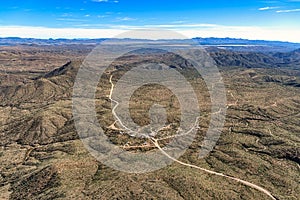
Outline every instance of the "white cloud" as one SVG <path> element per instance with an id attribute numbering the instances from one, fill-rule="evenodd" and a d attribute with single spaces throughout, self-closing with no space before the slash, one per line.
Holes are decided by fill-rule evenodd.
<path id="1" fill-rule="evenodd" d="M 108 2 L 108 0 L 91 0 L 94 2 Z"/>
<path id="2" fill-rule="evenodd" d="M 285 13 L 296 12 L 300 12 L 300 9 L 292 9 L 288 10 L 281 10 L 275 11 L 278 13 Z"/>
<path id="3" fill-rule="evenodd" d="M 219 26 L 216 24 L 207 24 L 204 23 L 200 24 L 169 24 L 155 25 L 151 25 L 154 27 L 156 26 L 162 28 L 195 28 L 193 27 L 198 28 L 196 27 L 201 28 L 209 28 Z"/>
<path id="4" fill-rule="evenodd" d="M 267 6 L 269 7 L 263 7 L 258 9 L 258 10 L 263 11 L 268 10 L 272 10 L 277 8 L 279 7 L 271 7 Z"/>
<path id="5" fill-rule="evenodd" d="M 70 28 L 55 28 L 41 27 L 19 26 L 0 26 L 0 37 L 9 37 L 13 36 L 27 38 L 40 38 L 44 39 L 53 38 L 104 38 L 113 37 L 118 34 L 119 34 L 125 31 L 124 30 L 110 29 L 98 29 Z"/>
<path id="6" fill-rule="evenodd" d="M 179 20 L 171 22 L 173 24 L 180 24 L 187 23 L 187 21 L 185 20 Z"/>
<path id="7" fill-rule="evenodd" d="M 71 13 L 64 13 L 60 16 L 63 17 L 72 17 L 74 15 Z"/>
<path id="8" fill-rule="evenodd" d="M 105 18 L 109 16 L 110 15 L 97 15 L 97 18 Z"/>
<path id="9" fill-rule="evenodd" d="M 117 0 L 112 1 L 106 0 L 91 0 L 94 2 L 102 3 L 106 2 L 115 3 L 119 3 L 119 1 Z"/>
<path id="10" fill-rule="evenodd" d="M 83 19 L 69 18 L 58 18 L 55 20 L 61 21 L 76 22 L 85 22 L 88 21 Z"/>
<path id="11" fill-rule="evenodd" d="M 111 26 L 107 25 L 100 29 L 92 28 L 56 28 L 38 27 L 16 26 L 0 26 L 0 37 L 9 37 L 13 36 L 18 37 L 47 38 L 109 38 L 114 37 L 129 30 L 152 28 L 150 29 L 161 28 L 172 30 L 182 34 L 190 38 L 195 37 L 225 37 L 240 38 L 251 39 L 274 40 L 296 42 L 300 42 L 300 28 L 278 28 L 262 27 L 240 26 L 227 26 L 211 24 L 194 24 L 177 26 L 173 24 L 171 25 L 165 24 L 167 25 L 156 25 L 134 26 Z M 165 35 L 157 35 L 157 39 L 161 37 L 165 40 L 167 36 L 172 39 L 173 35 Z"/>
<path id="12" fill-rule="evenodd" d="M 140 26 L 124 25 L 113 25 L 109 26 L 112 28 L 119 29 L 129 29 L 127 30 L 140 29 L 142 28 L 147 29 L 159 28 L 164 29 L 178 29 L 176 30 L 182 29 L 197 28 L 201 28 L 205 29 L 206 28 L 210 28 L 220 26 L 216 24 L 160 24 L 158 25 L 144 25 Z"/>
<path id="13" fill-rule="evenodd" d="M 118 17 L 117 20 L 120 21 L 132 21 L 137 20 L 135 18 L 127 17 Z"/>

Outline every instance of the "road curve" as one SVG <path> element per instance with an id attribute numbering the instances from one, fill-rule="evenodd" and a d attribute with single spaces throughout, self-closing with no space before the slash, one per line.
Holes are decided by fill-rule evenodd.
<path id="1" fill-rule="evenodd" d="M 156 147 L 166 156 L 170 159 L 182 165 L 194 168 L 214 175 L 219 176 L 230 179 L 243 184 L 247 186 L 255 189 L 265 194 L 271 198 L 269 199 L 275 200 L 279 200 L 273 196 L 269 191 L 257 185 L 250 182 L 221 173 L 213 171 L 194 165 L 186 163 L 185 163 L 174 158 L 168 154 L 162 149 L 158 143 L 158 141 L 159 139 L 152 138 L 154 137 L 149 137 L 149 138 Z M 122 127 L 126 130 L 132 132 L 132 130 L 127 127 L 122 123 L 120 119 L 115 112 L 115 110 L 119 104 L 119 102 L 113 99 L 112 100 L 112 95 L 114 87 L 112 80 L 113 75 L 111 75 L 109 79 L 109 81 L 111 84 L 111 89 L 109 95 L 109 99 L 116 104 L 113 108 L 112 111 L 112 113 Z"/>

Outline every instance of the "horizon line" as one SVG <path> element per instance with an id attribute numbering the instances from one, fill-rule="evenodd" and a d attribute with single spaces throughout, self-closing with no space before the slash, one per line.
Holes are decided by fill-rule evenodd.
<path id="1" fill-rule="evenodd" d="M 183 39 L 171 39 L 173 38 L 165 39 L 148 39 L 136 38 L 132 38 L 124 37 L 116 38 L 110 37 L 112 38 L 105 37 L 93 38 L 83 37 L 65 38 L 61 37 L 55 38 L 50 37 L 48 38 L 28 37 L 13 36 L 9 36 L 1 37 L 0 35 L 0 40 L 3 39 L 25 39 L 44 40 L 107 40 L 111 39 L 124 40 L 128 39 L 129 40 L 139 40 L 158 41 L 178 40 L 184 40 L 203 39 L 221 39 L 238 40 L 242 40 L 252 42 L 252 41 L 271 42 L 287 43 L 292 44 L 300 44 L 300 42 L 293 42 L 280 40 L 276 40 L 256 39 L 240 38 L 236 37 L 213 37 L 215 36 L 207 37 L 197 36 L 195 37 Z"/>
<path id="2" fill-rule="evenodd" d="M 178 28 L 180 29 L 173 28 L 165 29 L 158 27 L 149 27 L 151 28 L 143 27 L 138 27 L 106 28 L 55 28 L 36 26 L 0 26 L 0 37 L 17 37 L 24 38 L 47 39 L 57 39 L 61 38 L 68 39 L 82 39 L 86 38 L 90 39 L 105 38 L 114 38 L 126 35 L 126 38 L 143 39 L 190 39 L 198 37 L 205 38 L 230 38 L 250 40 L 279 41 L 281 42 L 300 43 L 300 29 L 290 29 L 275 27 L 264 27 L 242 26 L 226 26 L 222 25 L 208 26 L 203 27 L 200 23 L 199 26 L 191 28 Z M 148 34 L 135 34 L 140 31 L 143 31 Z M 148 33 L 149 30 L 154 30 L 154 32 Z"/>

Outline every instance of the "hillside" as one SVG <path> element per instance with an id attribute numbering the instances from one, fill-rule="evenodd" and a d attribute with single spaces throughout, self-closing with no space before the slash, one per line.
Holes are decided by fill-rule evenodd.
<path id="1" fill-rule="evenodd" d="M 269 199 L 263 193 L 236 182 L 175 163 L 157 171 L 144 174 L 130 174 L 114 170 L 97 161 L 84 147 L 75 129 L 72 111 L 72 96 L 74 80 L 81 63 L 89 48 L 79 45 L 74 49 L 63 46 L 57 49 L 69 49 L 68 53 L 58 54 L 56 47 L 46 48 L 42 46 L 35 47 L 33 52 L 25 48 L 1 47 L 0 56 L 5 54 L 7 59 L 16 59 L 10 65 L 15 67 L 10 72 L 16 82 L 6 83 L 7 73 L 0 74 L 0 90 L 0 199 L 149 199 L 262 199 Z M 199 103 L 201 109 L 200 126 L 195 140 L 183 156 L 178 160 L 249 181 L 267 189 L 279 200 L 295 200 L 300 199 L 299 173 L 300 169 L 300 126 L 300 86 L 299 50 L 286 53 L 237 52 L 218 50 L 209 52 L 219 67 L 224 80 L 228 102 L 228 108 L 226 120 L 222 135 L 212 153 L 203 159 L 198 159 L 199 149 L 211 117 L 209 94 L 202 77 L 194 77 L 189 68 L 190 66 L 179 57 L 161 52 L 156 52 L 147 56 L 147 62 L 161 62 L 182 72 L 196 88 L 197 95 L 201 96 Z M 113 121 L 110 102 L 108 97 L 111 86 L 109 80 L 110 74 L 108 69 L 107 74 L 101 77 L 96 94 L 97 102 L 96 108 L 99 120 L 111 142 L 122 147 L 129 141 L 134 146 L 145 142 L 122 135 L 112 125 Z M 156 101 L 168 106 L 169 121 L 177 121 L 177 101 L 167 105 L 168 100 L 172 95 L 162 88 L 154 85 L 153 94 L 149 88 L 141 88 L 132 99 L 132 115 L 138 124 L 148 124 L 149 116 L 141 108 L 148 108 Z M 115 81 L 133 66 L 144 61 L 139 53 L 116 60 L 110 68 Z M 42 52 L 41 60 L 24 61 L 24 56 L 14 56 L 20 54 L 30 55 L 36 52 Z M 21 62 L 33 70 L 39 70 L 39 73 L 17 72 Z M 137 147 L 126 150 L 133 152 L 151 152 L 154 148 Z M 52 65 L 47 65 L 46 60 L 53 57 Z M 162 91 L 161 95 L 155 95 L 154 89 Z M 2 59 L 1 64 L 7 64 Z"/>

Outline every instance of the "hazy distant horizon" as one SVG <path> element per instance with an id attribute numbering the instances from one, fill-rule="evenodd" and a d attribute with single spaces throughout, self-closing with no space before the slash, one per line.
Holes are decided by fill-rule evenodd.
<path id="1" fill-rule="evenodd" d="M 50 38 L 42 37 L 29 37 L 11 36 L 3 36 L 5 37 L 0 36 L 0 40 L 3 39 L 26 39 L 45 40 L 96 40 L 115 39 L 123 39 L 142 40 L 151 40 L 153 39 L 134 38 L 125 38 L 119 37 L 121 38 L 105 37 L 101 37 L 87 38 L 81 37 L 83 38 L 78 37 L 70 38 L 56 37 L 58 38 L 48 37 Z M 255 39 L 242 38 L 226 37 L 209 37 L 195 36 L 197 37 L 185 38 L 188 39 L 195 39 L 199 38 L 204 39 L 218 39 L 239 40 L 250 41 L 248 42 L 256 41 L 275 42 L 283 43 L 300 44 L 300 42 L 294 42 L 278 40 L 273 40 Z M 184 39 L 168 38 L 170 39 L 155 39 L 158 40 L 186 40 Z"/>
<path id="2" fill-rule="evenodd" d="M 4 27 L 0 26 L 0 38 L 9 37 L 31 38 L 40 39 L 92 39 L 111 38 L 118 37 L 118 35 L 124 33 L 128 31 L 139 30 L 144 30 L 140 28 L 123 30 L 121 29 L 92 29 L 70 28 L 58 28 L 36 27 L 10 26 Z M 294 37 L 296 38 L 288 37 L 284 37 L 285 35 L 294 36 L 300 36 L 300 31 L 279 30 L 277 29 L 278 35 L 275 30 L 252 28 L 257 30 L 250 31 L 246 31 L 242 32 L 238 27 L 224 27 L 215 25 L 214 29 L 221 29 L 219 30 L 203 30 L 203 31 L 195 29 L 196 30 L 187 30 L 161 29 L 164 30 L 168 30 L 177 32 L 182 35 L 189 39 L 198 37 L 205 38 L 229 38 L 251 40 L 279 41 L 283 42 L 300 43 L 300 37 Z M 161 38 L 156 39 L 181 39 L 164 36 Z M 134 39 L 150 39 L 148 38 L 133 38 Z M 260 34 L 253 35 L 252 32 L 256 32 Z M 230 33 L 226 28 L 231 29 Z M 232 29 L 236 29 L 235 32 Z"/>
<path id="3" fill-rule="evenodd" d="M 124 0 L 81 0 L 75 1 L 67 0 L 63 1 L 59 0 L 46 1 L 31 0 L 29 1 L 2 1 L 0 7 L 0 37 L 6 37 L 10 36 L 14 37 L 35 38 L 47 39 L 48 38 L 64 38 L 68 39 L 79 38 L 108 38 L 113 37 L 125 31 L 141 29 L 151 29 L 155 28 L 172 30 L 182 34 L 189 38 L 197 37 L 242 38 L 253 40 L 284 41 L 300 43 L 300 1 L 292 0 L 270 1 L 253 0 L 239 1 L 227 1 L 223 0 L 207 1 L 190 0 L 189 2 L 168 0 L 160 1 L 156 0 L 150 1 Z"/>

